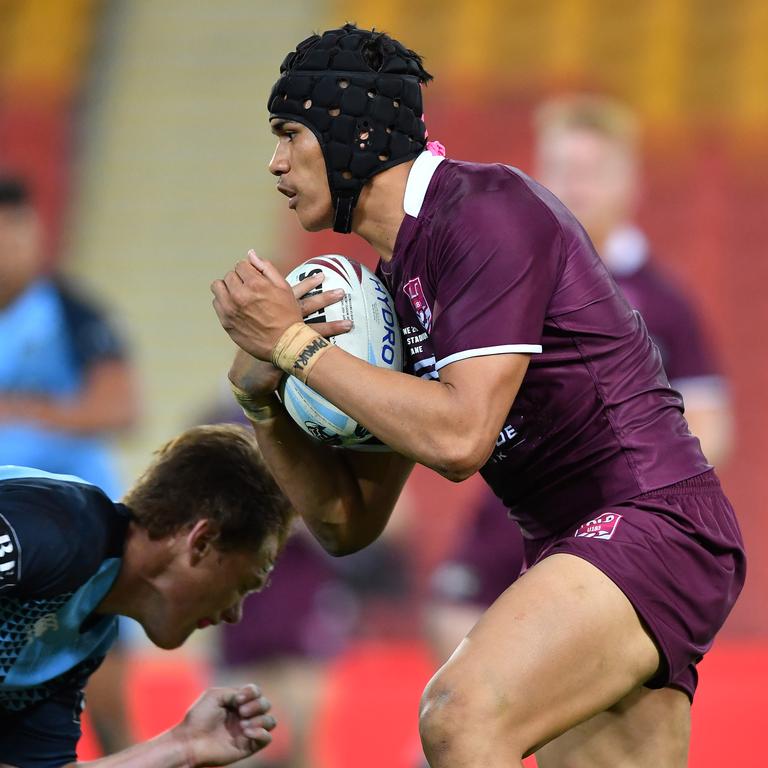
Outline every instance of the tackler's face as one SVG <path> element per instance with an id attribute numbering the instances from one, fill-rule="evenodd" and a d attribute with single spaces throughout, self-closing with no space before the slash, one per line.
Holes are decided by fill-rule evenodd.
<path id="1" fill-rule="evenodd" d="M 332 202 L 325 161 L 320 145 L 314 133 L 301 123 L 273 117 L 270 122 L 272 132 L 277 138 L 277 145 L 269 166 L 270 172 L 278 178 L 277 190 L 288 198 L 288 207 L 295 211 L 302 227 L 308 231 L 317 231 L 331 227 L 333 223 Z"/>
<path id="2" fill-rule="evenodd" d="M 215 545 L 190 538 L 185 541 L 180 538 L 178 546 L 174 546 L 174 558 L 163 579 L 157 582 L 158 599 L 153 604 L 153 610 L 143 617 L 142 623 L 149 638 L 162 649 L 178 648 L 196 630 L 224 622 L 236 623 L 241 619 L 243 602 L 249 594 L 260 591 L 267 585 L 279 548 L 276 536 L 269 536 L 256 551 L 246 550 L 220 550 Z"/>

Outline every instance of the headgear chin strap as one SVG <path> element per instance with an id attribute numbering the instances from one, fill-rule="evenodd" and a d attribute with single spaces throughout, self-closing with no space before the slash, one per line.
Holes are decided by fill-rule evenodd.
<path id="1" fill-rule="evenodd" d="M 417 58 L 398 42 L 386 36 L 349 25 L 312 36 L 298 45 L 296 51 L 289 53 L 280 68 L 281 76 L 273 87 L 267 105 L 272 116 L 302 123 L 314 132 L 323 151 L 334 208 L 333 230 L 344 233 L 351 232 L 353 212 L 363 186 L 375 174 L 416 157 L 423 151 L 426 140 L 420 85 L 426 76 Z M 364 51 L 375 36 L 382 55 L 381 67 L 375 72 L 366 61 Z"/>

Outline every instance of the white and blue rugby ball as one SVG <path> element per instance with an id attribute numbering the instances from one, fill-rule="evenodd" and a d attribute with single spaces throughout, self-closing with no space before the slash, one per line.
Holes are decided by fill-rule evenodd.
<path id="1" fill-rule="evenodd" d="M 324 282 L 315 290 L 324 292 L 340 289 L 345 291 L 344 299 L 306 317 L 306 323 L 325 322 L 347 319 L 353 321 L 352 329 L 347 333 L 333 337 L 329 340 L 345 351 L 378 367 L 396 371 L 402 371 L 402 343 L 400 329 L 392 299 L 383 283 L 364 265 L 340 255 L 323 255 L 312 258 L 298 266 L 287 275 L 286 279 L 292 285 L 318 272 L 325 273 Z M 326 444 L 363 450 L 389 450 L 365 428 L 294 376 L 285 376 L 280 387 L 280 395 L 285 408 L 297 424 L 310 436 Z"/>

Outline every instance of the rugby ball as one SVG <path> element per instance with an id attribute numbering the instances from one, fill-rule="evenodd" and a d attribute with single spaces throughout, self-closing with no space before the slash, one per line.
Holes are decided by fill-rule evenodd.
<path id="1" fill-rule="evenodd" d="M 392 299 L 383 283 L 364 265 L 340 255 L 323 255 L 309 259 L 290 272 L 285 279 L 292 285 L 320 271 L 325 275 L 324 282 L 315 290 L 322 293 L 342 288 L 345 292 L 343 299 L 320 310 L 304 319 L 308 324 L 347 319 L 354 323 L 350 332 L 330 338 L 331 342 L 347 352 L 375 366 L 397 371 L 402 371 L 402 347 L 401 334 Z M 364 427 L 294 376 L 286 376 L 281 383 L 279 393 L 285 408 L 296 423 L 311 437 L 326 444 L 363 450 L 389 450 Z"/>

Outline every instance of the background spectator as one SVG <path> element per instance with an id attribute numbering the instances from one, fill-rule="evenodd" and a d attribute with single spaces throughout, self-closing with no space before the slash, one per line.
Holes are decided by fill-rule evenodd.
<path id="1" fill-rule="evenodd" d="M 57 274 L 45 274 L 41 226 L 25 182 L 15 177 L 0 178 L 0 388 L 0 463 L 34 467 L 57 473 L 77 475 L 101 487 L 114 499 L 120 494 L 120 484 L 108 438 L 113 432 L 135 425 L 138 415 L 137 389 L 124 344 L 102 310 L 77 285 Z"/>
<path id="2" fill-rule="evenodd" d="M 686 418 L 710 462 L 718 466 L 726 459 L 731 443 L 731 415 L 727 386 L 721 374 L 711 339 L 686 291 L 663 268 L 663 255 L 657 254 L 636 219 L 642 191 L 639 118 L 627 107 L 607 97 L 590 95 L 574 95 L 548 101 L 537 109 L 535 123 L 535 177 L 561 199 L 585 227 L 599 254 L 632 306 L 640 312 L 654 341 L 661 353 L 665 369 L 673 387 L 683 395 Z"/>

